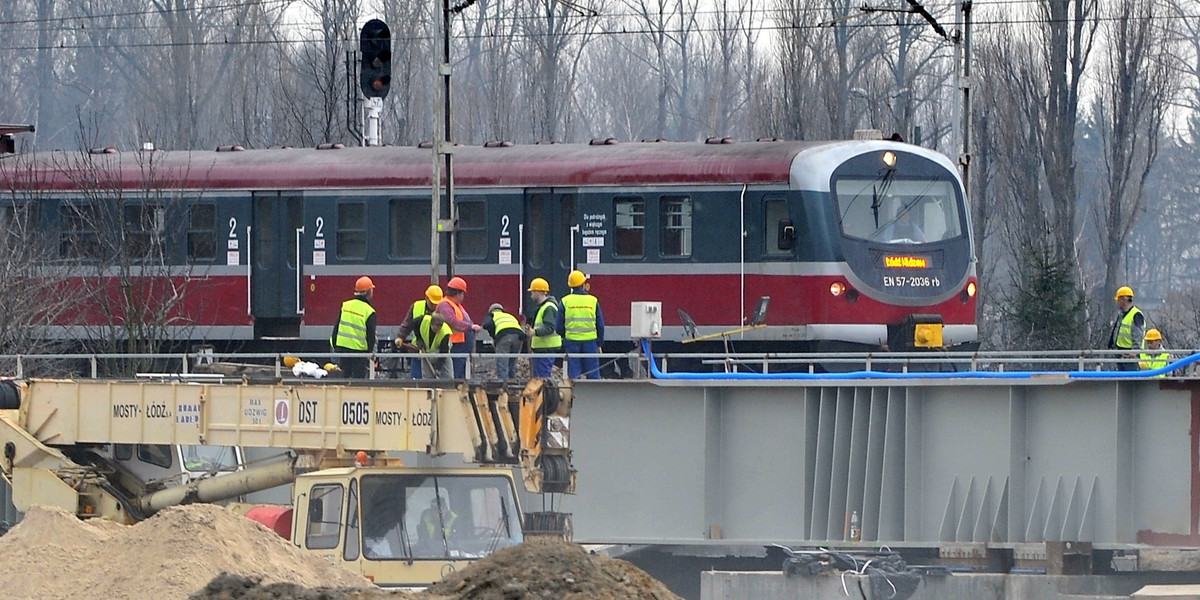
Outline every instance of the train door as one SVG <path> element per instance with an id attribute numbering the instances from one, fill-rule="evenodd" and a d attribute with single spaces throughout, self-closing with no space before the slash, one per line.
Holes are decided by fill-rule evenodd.
<path id="1" fill-rule="evenodd" d="M 568 274 L 574 266 L 573 260 L 580 261 L 580 235 L 576 214 L 577 196 L 574 190 L 538 188 L 525 191 L 525 216 L 522 235 L 523 243 L 522 256 L 525 284 L 535 277 L 545 278 L 549 284 L 552 294 L 560 298 L 568 291 L 566 284 Z M 524 309 L 527 319 L 531 321 L 536 315 L 530 313 L 533 308 L 529 302 L 524 302 Z"/>
<path id="2" fill-rule="evenodd" d="M 300 319 L 303 313 L 302 296 L 298 293 L 302 268 L 298 259 L 298 240 L 303 224 L 302 196 L 297 192 L 254 192 L 252 223 L 250 233 L 251 253 L 251 302 L 256 339 L 276 337 L 293 338 L 299 336 Z"/>

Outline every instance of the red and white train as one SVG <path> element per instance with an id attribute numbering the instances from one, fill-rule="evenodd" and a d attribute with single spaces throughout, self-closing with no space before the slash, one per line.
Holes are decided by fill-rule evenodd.
<path id="1" fill-rule="evenodd" d="M 577 267 L 591 276 L 592 293 L 602 299 L 609 350 L 629 350 L 630 302 L 662 301 L 665 341 L 685 339 L 680 308 L 693 318 L 699 335 L 740 328 L 762 296 L 771 296 L 765 326 L 738 335 L 740 348 L 757 351 L 835 351 L 932 346 L 963 349 L 976 347 L 976 268 L 964 189 L 950 159 L 929 149 L 892 141 L 873 141 L 698 143 L 654 142 L 457 147 L 454 154 L 455 231 L 440 235 L 443 263 L 453 247 L 453 273 L 469 282 L 465 305 L 477 322 L 494 301 L 514 312 L 530 309 L 525 291 L 532 277 L 546 277 L 556 295 L 564 294 L 568 272 Z M 57 261 L 73 270 L 104 264 L 112 248 L 95 240 L 118 232 L 126 243 L 150 247 L 188 297 L 173 310 L 178 340 L 239 343 L 282 338 L 324 344 L 342 303 L 361 274 L 374 279 L 381 337 L 390 336 L 431 279 L 432 150 L 406 147 L 26 154 L 0 160 L 0 185 L 12 190 L 0 207 L 5 227 L 18 220 L 56 241 Z M 95 325 L 96 311 L 82 307 L 65 326 Z"/>

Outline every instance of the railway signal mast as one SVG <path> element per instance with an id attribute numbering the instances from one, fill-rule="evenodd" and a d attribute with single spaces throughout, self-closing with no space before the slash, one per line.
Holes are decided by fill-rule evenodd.
<path id="1" fill-rule="evenodd" d="M 365 133 L 364 140 L 367 146 L 381 146 L 380 120 L 384 99 L 390 90 L 391 72 L 391 47 L 390 30 L 386 23 L 377 19 L 371 19 L 362 28 L 360 34 L 360 88 L 366 100 Z"/>

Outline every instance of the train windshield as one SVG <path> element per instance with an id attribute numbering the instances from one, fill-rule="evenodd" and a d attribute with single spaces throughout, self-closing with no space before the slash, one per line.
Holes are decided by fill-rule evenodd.
<path id="1" fill-rule="evenodd" d="M 836 181 L 835 189 L 843 233 L 850 237 L 879 242 L 897 244 L 924 244 L 953 238 L 963 235 L 958 197 L 952 181 L 941 179 L 895 179 L 893 170 L 883 177 L 874 179 L 843 178 Z"/>

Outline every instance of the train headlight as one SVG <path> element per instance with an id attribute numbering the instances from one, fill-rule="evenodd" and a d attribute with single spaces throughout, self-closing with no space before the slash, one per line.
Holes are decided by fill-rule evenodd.
<path id="1" fill-rule="evenodd" d="M 977 287 L 975 282 L 969 282 L 966 289 L 967 293 L 969 297 L 974 297 L 977 291 Z"/>
<path id="2" fill-rule="evenodd" d="M 835 297 L 839 297 L 846 291 L 846 287 L 843 283 L 839 282 L 835 282 L 830 285 L 829 292 Z"/>
<path id="3" fill-rule="evenodd" d="M 894 152 L 890 151 L 885 151 L 882 156 L 882 160 L 885 165 L 890 168 L 895 166 L 897 160 L 897 156 Z"/>

